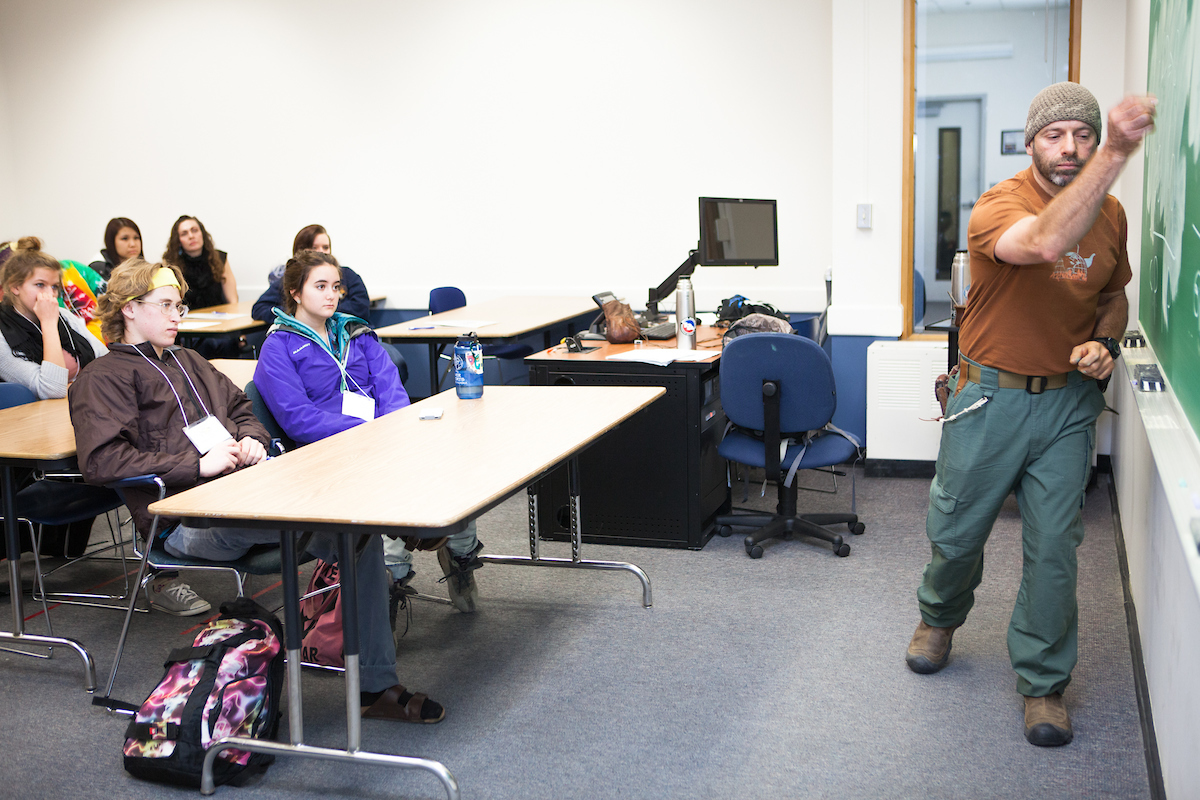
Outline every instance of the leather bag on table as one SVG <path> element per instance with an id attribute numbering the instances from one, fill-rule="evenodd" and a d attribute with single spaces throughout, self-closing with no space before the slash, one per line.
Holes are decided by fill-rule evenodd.
<path id="1" fill-rule="evenodd" d="M 633 342 L 641 337 L 640 328 L 636 321 L 629 305 L 618 300 L 612 300 L 604 304 L 603 309 L 606 320 L 606 338 L 609 343 L 616 344 L 624 344 Z"/>

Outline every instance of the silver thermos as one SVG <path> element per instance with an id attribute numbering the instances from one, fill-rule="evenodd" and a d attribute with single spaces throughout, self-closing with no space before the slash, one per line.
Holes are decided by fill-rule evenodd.
<path id="1" fill-rule="evenodd" d="M 681 277 L 678 281 L 675 301 L 676 305 L 677 348 L 681 350 L 691 350 L 696 348 L 696 328 L 694 295 L 690 277 Z"/>
<path id="2" fill-rule="evenodd" d="M 965 306 L 971 282 L 969 252 L 965 250 L 957 250 L 953 259 L 951 279 L 951 293 L 954 306 Z"/>

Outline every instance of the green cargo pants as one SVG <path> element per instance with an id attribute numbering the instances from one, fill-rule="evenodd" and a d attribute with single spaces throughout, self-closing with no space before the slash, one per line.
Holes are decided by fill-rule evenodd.
<path id="1" fill-rule="evenodd" d="M 1073 371 L 1066 387 L 1033 395 L 1024 389 L 999 389 L 996 370 L 984 367 L 980 384 L 968 382 L 947 404 L 947 418 L 986 397 L 989 402 L 952 421 L 944 421 L 935 477 L 931 485 L 926 530 L 933 552 L 917 594 L 921 613 L 927 624 L 940 627 L 958 626 L 965 620 L 974 603 L 974 591 L 982 579 L 984 546 L 1007 494 L 1015 490 L 1022 517 L 1023 567 L 1021 582 L 1008 633 L 1009 658 L 1017 675 L 1017 692 L 1029 696 L 1044 696 L 1065 689 L 1077 660 L 1078 628 L 1076 549 L 1085 536 L 1081 511 L 1095 440 L 1095 422 L 1105 403 L 1096 383 Z"/>

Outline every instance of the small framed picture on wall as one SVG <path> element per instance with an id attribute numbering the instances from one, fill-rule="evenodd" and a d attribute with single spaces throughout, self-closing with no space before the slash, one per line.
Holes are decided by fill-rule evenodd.
<path id="1" fill-rule="evenodd" d="M 1023 140 L 1024 130 L 1004 130 L 1001 135 L 1001 155 L 1024 154 Z"/>

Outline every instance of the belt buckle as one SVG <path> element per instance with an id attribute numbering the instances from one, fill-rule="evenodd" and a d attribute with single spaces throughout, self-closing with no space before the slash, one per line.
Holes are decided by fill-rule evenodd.
<path id="1" fill-rule="evenodd" d="M 1026 391 L 1031 394 L 1036 395 L 1043 393 L 1046 389 L 1048 382 L 1048 376 L 1027 376 L 1026 385 Z M 1035 390 L 1035 381 L 1041 381 Z"/>

